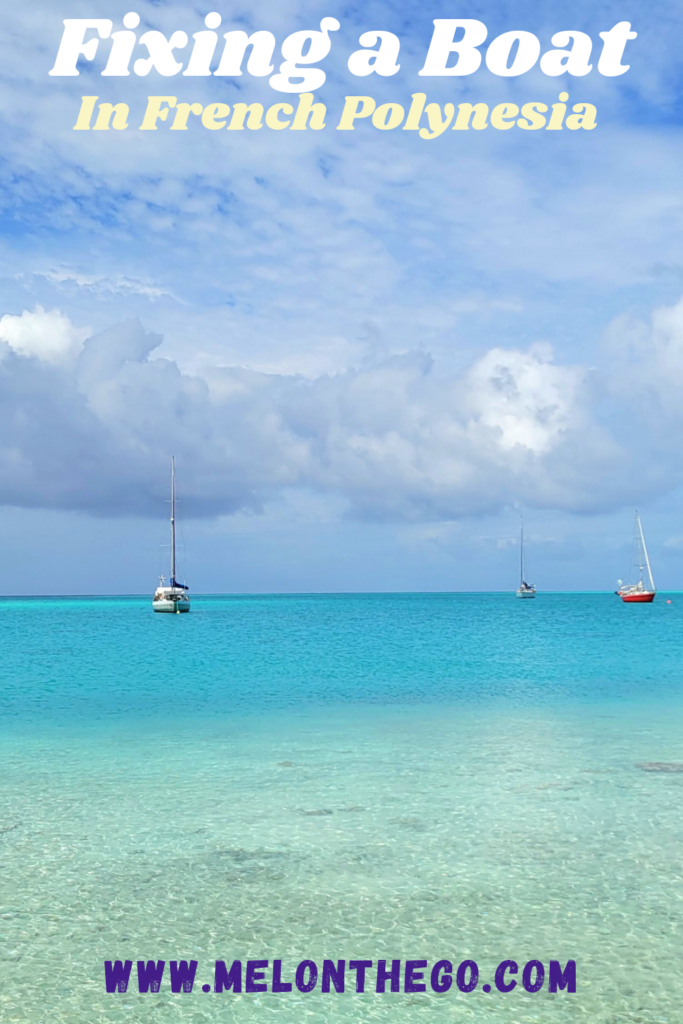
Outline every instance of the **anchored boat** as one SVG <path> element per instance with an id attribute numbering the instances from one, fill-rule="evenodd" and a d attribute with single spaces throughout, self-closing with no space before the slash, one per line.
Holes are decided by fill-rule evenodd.
<path id="1" fill-rule="evenodd" d="M 627 585 L 621 580 L 617 581 L 618 588 L 616 593 L 625 603 L 651 603 L 654 599 L 656 590 L 652 574 L 641 521 L 637 509 L 635 515 L 634 544 L 634 550 L 636 557 L 635 563 L 639 570 L 640 575 L 638 583 Z"/>
<path id="2" fill-rule="evenodd" d="M 159 584 L 153 596 L 153 611 L 158 612 L 178 613 L 190 611 L 190 598 L 187 585 L 177 582 L 176 575 L 176 540 L 175 517 L 175 467 L 174 458 L 172 458 L 171 477 L 171 560 L 170 582 L 167 586 L 164 575 L 160 576 Z"/>
<path id="3" fill-rule="evenodd" d="M 520 585 L 516 592 L 517 598 L 534 598 L 536 595 L 536 589 L 534 585 L 530 584 L 525 581 L 524 546 L 524 539 L 523 522 L 520 533 Z"/>

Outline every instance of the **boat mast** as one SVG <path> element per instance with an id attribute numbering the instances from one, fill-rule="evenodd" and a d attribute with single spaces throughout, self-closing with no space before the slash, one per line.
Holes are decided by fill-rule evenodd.
<path id="1" fill-rule="evenodd" d="M 636 521 L 638 528 L 641 546 L 644 557 L 649 579 L 650 587 L 651 591 L 655 591 L 655 586 L 652 574 L 641 521 L 637 509 L 636 512 Z"/>
<path id="2" fill-rule="evenodd" d="M 520 586 L 524 584 L 525 577 L 524 574 L 524 542 L 523 519 L 521 520 L 520 535 Z"/>
<path id="3" fill-rule="evenodd" d="M 171 490 L 171 586 L 175 586 L 176 568 L 176 549 L 175 526 L 175 468 L 174 457 L 172 457 Z"/>

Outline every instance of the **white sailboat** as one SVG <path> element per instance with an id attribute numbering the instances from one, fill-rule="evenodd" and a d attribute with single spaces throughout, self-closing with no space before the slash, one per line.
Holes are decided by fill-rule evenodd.
<path id="1" fill-rule="evenodd" d="M 535 598 L 536 594 L 536 587 L 532 584 L 528 584 L 525 580 L 524 549 L 524 537 L 523 524 L 522 522 L 520 533 L 520 585 L 516 592 L 517 598 Z"/>
<path id="2" fill-rule="evenodd" d="M 176 542 L 175 519 L 175 464 L 173 456 L 171 470 L 171 568 L 169 585 L 166 585 L 165 577 L 162 575 L 153 597 L 153 611 L 158 612 L 178 613 L 190 611 L 190 600 L 188 587 L 176 580 Z"/>
<path id="3" fill-rule="evenodd" d="M 616 581 L 618 588 L 616 593 L 626 603 L 651 603 L 654 599 L 656 591 L 639 513 L 635 510 L 634 548 L 636 552 L 636 563 L 640 574 L 638 583 L 627 585 L 621 580 Z M 643 579 L 646 572 L 647 580 Z"/>

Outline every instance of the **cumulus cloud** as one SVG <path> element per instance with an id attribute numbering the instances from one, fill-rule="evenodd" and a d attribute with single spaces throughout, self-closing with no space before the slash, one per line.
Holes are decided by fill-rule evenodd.
<path id="1" fill-rule="evenodd" d="M 481 423 L 498 431 L 500 445 L 505 451 L 520 446 L 538 454 L 549 451 L 571 424 L 572 417 L 576 415 L 578 394 L 583 375 L 581 369 L 558 366 L 552 362 L 552 349 L 548 346 L 532 346 L 528 353 L 494 349 L 477 362 L 468 375 L 470 387 L 469 408 L 477 415 Z"/>
<path id="2" fill-rule="evenodd" d="M 162 339 L 131 319 L 85 340 L 73 359 L 59 362 L 53 355 L 77 344 L 79 333 L 59 313 L 34 312 L 23 317 L 53 318 L 56 340 L 43 333 L 40 343 L 10 342 L 0 366 L 0 401 L 4 428 L 0 442 L 0 502 L 12 505 L 86 510 L 98 514 L 158 514 L 165 496 L 169 455 L 176 454 L 187 514 L 207 516 L 259 510 L 282 491 L 295 489 L 341 499 L 350 515 L 367 519 L 413 522 L 441 522 L 494 511 L 514 503 L 583 512 L 604 511 L 632 498 L 632 455 L 600 421 L 601 403 L 615 399 L 597 389 L 592 375 L 581 367 L 559 364 L 548 345 L 535 345 L 525 350 L 496 347 L 457 374 L 443 369 L 425 352 L 408 352 L 311 379 L 238 367 L 214 366 L 192 375 L 158 353 Z M 1 322 L 32 324 L 32 319 L 4 317 Z M 671 329 L 683 336 L 683 326 L 674 315 Z"/>
<path id="3" fill-rule="evenodd" d="M 671 306 L 662 306 L 655 309 L 648 322 L 631 315 L 617 317 L 606 334 L 606 349 L 609 366 L 606 383 L 610 398 L 618 408 L 624 438 L 631 452 L 634 478 L 640 482 L 641 491 L 671 489 L 681 482 L 680 437 L 683 421 L 683 306 L 683 298 Z"/>
<path id="4" fill-rule="evenodd" d="M 33 356 L 50 363 L 57 363 L 70 356 L 74 355 L 90 332 L 88 328 L 79 328 L 73 325 L 68 317 L 57 309 L 47 311 L 37 304 L 33 311 L 24 311 L 19 315 L 6 314 L 0 318 L 0 340 L 5 341 L 14 352 L 26 356 Z"/>

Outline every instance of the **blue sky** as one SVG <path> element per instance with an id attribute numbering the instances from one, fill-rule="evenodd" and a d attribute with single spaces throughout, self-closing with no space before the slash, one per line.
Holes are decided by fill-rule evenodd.
<path id="1" fill-rule="evenodd" d="M 633 506 L 641 508 L 659 586 L 683 589 L 681 433 L 683 373 L 683 222 L 680 37 L 683 15 L 674 3 L 398 4 L 84 2 L 34 3 L 3 14 L 0 101 L 0 394 L 5 428 L 0 436 L 0 536 L 5 536 L 0 592 L 145 592 L 163 567 L 168 461 L 176 454 L 182 503 L 185 571 L 196 591 L 508 589 L 515 585 L 520 514 L 525 515 L 530 573 L 542 589 L 608 589 L 629 570 Z M 328 106 L 328 127 L 321 131 L 138 132 L 148 94 L 173 94 L 186 101 L 272 103 L 289 99 L 258 78 L 101 77 L 109 43 L 77 78 L 50 78 L 65 18 L 110 17 L 116 28 L 132 8 L 146 29 L 199 31 L 209 10 L 222 13 L 222 29 L 271 30 L 278 40 L 334 16 L 340 23 L 316 98 Z M 599 76 L 549 78 L 536 69 L 518 78 L 497 77 L 484 68 L 466 78 L 420 78 L 434 18 L 481 19 L 493 37 L 507 30 L 533 31 L 547 50 L 554 32 L 580 29 L 601 49 L 598 33 L 627 20 L 639 36 L 627 46 L 624 76 Z M 591 132 L 449 131 L 428 142 L 413 132 L 333 129 L 346 94 L 364 94 L 409 106 L 412 92 L 425 91 L 429 102 L 555 102 L 561 90 L 598 108 L 598 127 Z M 345 65 L 362 32 L 383 29 L 401 37 L 400 72 L 393 77 L 353 78 Z M 131 106 L 131 128 L 121 132 L 73 132 L 82 94 Z"/>

